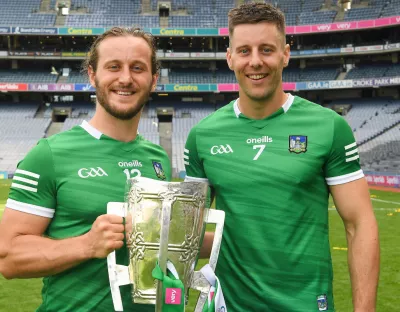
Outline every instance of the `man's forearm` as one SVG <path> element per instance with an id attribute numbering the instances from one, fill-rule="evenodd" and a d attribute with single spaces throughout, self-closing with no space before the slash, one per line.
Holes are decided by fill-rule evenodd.
<path id="1" fill-rule="evenodd" d="M 91 258 L 86 242 L 86 234 L 78 237 L 59 240 L 55 240 L 39 236 L 31 235 L 20 235 L 12 239 L 7 254 L 0 255 L 0 271 L 6 279 L 17 278 L 29 278 L 42 277 L 56 274 L 75 266 Z"/>
<path id="2" fill-rule="evenodd" d="M 200 258 L 209 258 L 211 254 L 212 245 L 213 245 L 214 236 L 214 232 L 206 232 L 204 236 L 202 245 L 200 251 Z"/>
<path id="3" fill-rule="evenodd" d="M 352 288 L 354 312 L 374 312 L 376 308 L 376 298 L 379 275 L 380 252 L 379 247 L 378 231 L 375 219 L 365 222 L 355 226 L 354 230 L 350 229 L 347 230 L 348 250 L 348 259 Z"/>

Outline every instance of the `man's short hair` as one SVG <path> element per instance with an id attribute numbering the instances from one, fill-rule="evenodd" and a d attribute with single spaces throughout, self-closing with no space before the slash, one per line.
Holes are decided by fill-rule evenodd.
<path id="1" fill-rule="evenodd" d="M 284 43 L 286 41 L 285 24 L 285 17 L 282 11 L 272 5 L 268 3 L 246 3 L 238 7 L 231 9 L 228 14 L 228 20 L 229 36 L 232 37 L 234 29 L 237 25 L 246 24 L 256 24 L 262 22 L 266 22 L 274 24 L 282 35 L 284 39 Z"/>

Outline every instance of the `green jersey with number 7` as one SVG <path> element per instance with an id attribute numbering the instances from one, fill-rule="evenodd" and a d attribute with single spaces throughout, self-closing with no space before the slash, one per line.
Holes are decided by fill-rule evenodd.
<path id="1" fill-rule="evenodd" d="M 329 185 L 343 184 L 363 177 L 356 144 L 352 131 L 346 121 L 335 112 L 296 96 L 289 95 L 288 99 L 280 109 L 266 118 L 258 120 L 248 118 L 241 113 L 237 101 L 233 101 L 204 119 L 192 129 L 186 142 L 184 159 L 187 175 L 185 180 L 207 181 L 215 192 L 217 209 L 225 210 L 226 215 L 222 245 L 216 271 L 224 291 L 227 307 L 230 312 L 254 311 L 291 312 L 334 311 L 332 288 L 332 269 L 328 230 L 328 209 Z"/>

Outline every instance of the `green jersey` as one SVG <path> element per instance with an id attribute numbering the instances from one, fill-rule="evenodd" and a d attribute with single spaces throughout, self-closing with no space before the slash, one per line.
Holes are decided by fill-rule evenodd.
<path id="1" fill-rule="evenodd" d="M 171 176 L 170 162 L 166 153 L 161 147 L 150 142 L 138 135 L 134 141 L 128 142 L 117 141 L 101 133 L 85 121 L 81 126 L 77 126 L 68 131 L 40 140 L 37 146 L 33 148 L 19 164 L 14 176 L 6 206 L 12 209 L 45 217 L 52 218 L 45 235 L 53 239 L 63 239 L 77 236 L 87 233 L 98 216 L 107 213 L 107 202 L 124 202 L 126 179 L 141 176 L 155 179 L 170 180 Z M 92 259 L 61 273 L 43 278 L 42 298 L 43 302 L 37 311 L 56 312 L 86 311 L 107 312 L 114 311 L 111 294 L 106 259 Z M 131 297 L 131 285 L 120 287 L 124 311 L 154 311 L 154 305 L 133 305 Z M 118 264 L 128 265 L 128 253 L 126 248 L 122 248 L 116 252 Z"/>
<path id="2" fill-rule="evenodd" d="M 277 112 L 262 120 L 249 119 L 241 113 L 235 100 L 204 119 L 192 129 L 186 142 L 184 158 L 187 176 L 185 180 L 207 181 L 215 191 L 217 208 L 226 212 L 223 238 L 216 273 L 220 280 L 229 312 L 257 311 L 288 312 L 335 311 L 332 290 L 332 269 L 328 231 L 328 209 L 329 185 L 343 184 L 363 177 L 356 144 L 352 131 L 344 119 L 333 111 L 290 94 L 288 100 Z"/>

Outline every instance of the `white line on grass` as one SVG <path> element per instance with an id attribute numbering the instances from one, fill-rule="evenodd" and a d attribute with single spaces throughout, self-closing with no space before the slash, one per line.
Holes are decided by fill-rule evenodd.
<path id="1" fill-rule="evenodd" d="M 393 204 L 400 205 L 400 202 L 397 202 L 382 200 L 374 198 L 371 198 L 371 200 L 380 202 L 389 203 Z"/>

